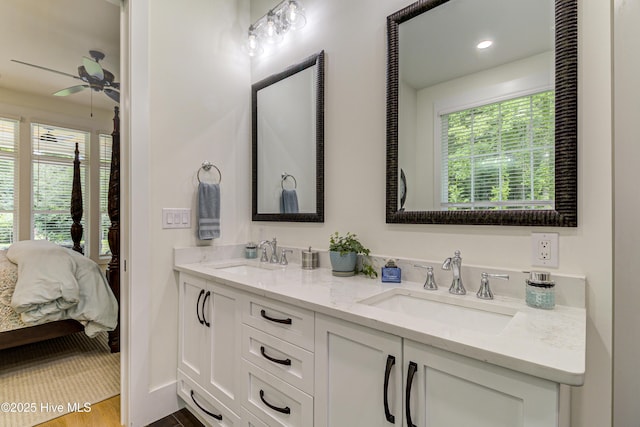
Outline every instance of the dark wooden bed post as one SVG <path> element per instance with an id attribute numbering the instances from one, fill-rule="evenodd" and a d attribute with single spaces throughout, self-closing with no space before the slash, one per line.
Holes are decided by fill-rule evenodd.
<path id="1" fill-rule="evenodd" d="M 119 260 L 120 246 L 120 146 L 119 119 L 119 108 L 117 105 L 114 109 L 112 140 L 112 154 L 110 175 L 108 193 L 108 213 L 111 223 L 108 233 L 108 241 L 111 253 L 111 259 L 108 265 L 106 273 L 107 279 L 114 294 L 119 304 L 120 302 L 120 264 Z M 114 331 L 109 332 L 109 345 L 112 352 L 120 352 L 120 333 L 120 317 L 118 314 L 118 325 Z"/>
<path id="2" fill-rule="evenodd" d="M 73 250 L 83 254 L 83 250 L 80 244 L 83 233 L 83 227 L 81 223 L 83 214 L 82 195 L 80 172 L 80 164 L 78 143 L 75 144 L 75 155 L 74 160 L 72 190 L 70 211 L 73 222 L 71 229 L 71 235 L 73 242 Z"/>

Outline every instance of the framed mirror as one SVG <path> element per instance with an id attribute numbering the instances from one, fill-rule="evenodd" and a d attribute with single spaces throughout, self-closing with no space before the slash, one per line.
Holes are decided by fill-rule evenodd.
<path id="1" fill-rule="evenodd" d="M 252 85 L 252 220 L 259 221 L 324 222 L 324 52 L 320 51 L 302 62 Z"/>
<path id="2" fill-rule="evenodd" d="M 387 17 L 387 144 L 386 223 L 465 224 L 577 227 L 577 0 L 421 0 Z M 481 50 L 480 42 L 493 42 L 489 48 Z"/>

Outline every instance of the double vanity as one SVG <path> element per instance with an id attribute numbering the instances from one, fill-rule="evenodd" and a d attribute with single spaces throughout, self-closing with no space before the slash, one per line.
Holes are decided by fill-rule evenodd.
<path id="1" fill-rule="evenodd" d="M 586 313 L 584 307 L 584 278 L 558 277 L 558 303 L 552 311 L 528 307 L 521 295 L 509 296 L 500 287 L 494 300 L 476 299 L 478 268 L 465 267 L 468 295 L 451 295 L 444 279 L 438 290 L 425 290 L 417 277 L 425 271 L 407 272 L 408 279 L 397 285 L 363 277 L 334 277 L 329 268 L 302 270 L 295 255 L 288 266 L 243 259 L 240 245 L 234 250 L 176 249 L 175 268 L 179 277 L 179 341 L 178 394 L 202 421 L 215 426 L 409 426 L 568 426 L 569 386 L 582 386 L 585 370 Z M 504 289 L 524 289 L 524 283 L 510 282 Z"/>

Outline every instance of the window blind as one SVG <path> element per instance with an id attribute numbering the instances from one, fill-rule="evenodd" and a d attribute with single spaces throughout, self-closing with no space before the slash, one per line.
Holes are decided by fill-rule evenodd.
<path id="1" fill-rule="evenodd" d="M 13 243 L 16 233 L 16 225 L 17 189 L 16 169 L 18 154 L 18 137 L 19 121 L 5 118 L 0 118 L 0 249 L 6 249 Z"/>
<path id="2" fill-rule="evenodd" d="M 555 186 L 554 153 L 554 135 L 555 119 L 554 90 L 441 115 L 442 176 L 441 205 L 444 210 L 479 209 L 552 209 L 554 205 Z"/>
<path id="3" fill-rule="evenodd" d="M 70 234 L 72 222 L 70 211 L 71 192 L 73 179 L 73 164 L 75 147 L 77 142 L 80 155 L 81 186 L 83 201 L 83 207 L 86 207 L 87 195 L 85 185 L 88 162 L 87 149 L 90 133 L 76 130 L 40 124 L 32 123 L 31 127 L 32 147 L 32 223 L 34 239 L 46 239 L 61 245 L 72 247 L 73 243 Z M 87 212 L 85 208 L 82 223 L 86 223 Z M 86 237 L 86 228 L 80 245 L 84 245 Z"/>
<path id="4" fill-rule="evenodd" d="M 108 242 L 108 231 L 111 224 L 108 212 L 108 195 L 110 172 L 112 140 L 111 135 L 103 134 L 99 134 L 100 156 L 100 233 L 99 256 L 107 256 L 111 254 L 110 248 Z"/>

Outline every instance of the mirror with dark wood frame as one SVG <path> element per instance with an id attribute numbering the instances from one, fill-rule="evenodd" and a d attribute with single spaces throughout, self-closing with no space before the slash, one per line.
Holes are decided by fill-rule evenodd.
<path id="1" fill-rule="evenodd" d="M 387 130 L 386 223 L 463 224 L 577 227 L 577 0 L 518 1 L 503 3 L 497 13 L 475 12 L 474 7 L 487 8 L 496 1 L 482 0 L 420 0 L 387 17 Z M 459 166 L 450 156 L 460 138 L 471 126 L 467 110 L 479 116 L 489 111 L 514 109 L 506 103 L 518 97 L 533 105 L 538 102 L 534 96 L 543 96 L 546 107 L 546 129 L 528 132 L 530 141 L 516 143 L 535 145 L 539 134 L 546 132 L 547 152 L 536 159 L 532 149 L 528 147 L 531 167 L 524 161 L 526 171 L 515 171 L 516 178 L 504 171 L 514 165 L 500 166 L 523 156 L 519 153 L 497 158 L 483 152 L 497 138 L 491 136 L 506 129 L 494 130 L 476 137 L 478 141 L 492 139 L 490 143 L 477 146 L 476 156 L 466 154 L 466 170 L 462 170 L 467 188 L 455 182 L 454 169 Z M 492 68 L 466 69 L 463 62 L 475 67 L 486 59 L 477 52 L 460 52 L 458 36 L 472 27 L 480 27 L 491 26 L 489 31 L 479 30 L 474 36 L 497 33 L 508 27 L 507 39 L 512 43 L 495 44 L 501 48 L 510 47 L 512 58 Z M 506 66 L 527 70 L 531 69 L 531 60 L 547 63 L 548 70 L 544 69 L 535 76 L 525 75 L 505 77 L 501 85 L 485 83 L 483 87 L 478 87 L 479 75 L 495 77 Z M 459 93 L 440 95 L 446 103 L 418 92 L 439 90 L 447 85 L 465 89 L 475 96 L 479 94 L 492 101 L 475 105 Z M 531 47 L 531 53 L 516 39 L 534 38 L 534 20 L 547 33 L 539 37 L 548 39 L 549 48 Z M 411 53 L 408 37 L 421 35 L 419 49 L 433 48 L 427 58 Z M 538 201 L 532 195 L 543 173 L 548 174 L 550 183 Z M 467 116 L 451 114 L 455 109 L 439 106 L 447 114 L 436 112 L 436 102 L 462 105 Z M 448 62 L 454 64 L 445 70 L 412 68 L 417 62 L 441 65 Z M 417 146 L 423 142 L 419 138 L 431 139 L 431 145 L 418 151 L 404 148 L 407 137 Z M 411 102 L 429 104 L 428 108 L 419 107 L 407 115 L 407 87 L 411 87 Z M 472 199 L 480 192 L 482 180 L 489 181 L 487 201 L 477 202 Z M 516 182 L 525 190 L 499 187 L 490 180 Z M 427 186 L 427 202 L 416 202 L 416 191 Z M 491 118 L 492 123 L 506 123 L 506 113 L 498 119 Z M 465 88 L 469 75 L 475 79 L 472 89 Z M 519 90 L 523 80 L 536 89 Z M 542 92 L 539 75 L 547 81 L 546 92 Z M 455 119 L 464 130 L 450 130 Z M 546 169 L 535 169 L 534 165 L 546 162 Z M 535 7 L 544 4 L 546 9 L 539 11 L 530 8 Z M 509 7 L 517 14 L 507 19 Z M 532 19 L 535 12 L 542 17 L 539 22 Z M 476 127 L 487 126 L 476 118 Z M 536 115 L 529 122 L 538 123 L 540 118 Z M 414 72 L 414 81 L 409 81 L 410 70 Z M 519 128 L 534 127 L 520 122 Z M 432 33 L 421 32 L 426 25 Z M 498 87 L 503 93 L 490 92 Z M 420 131 L 427 135 L 416 138 Z M 408 158 L 412 164 L 406 168 Z"/>
<path id="2" fill-rule="evenodd" d="M 299 63 L 252 85 L 252 220 L 259 221 L 324 222 L 324 52 L 322 51 Z"/>

